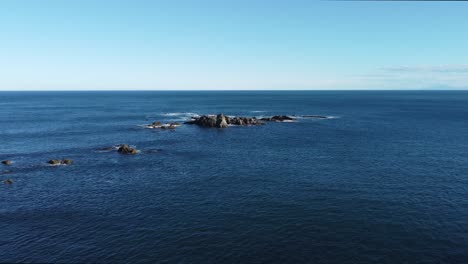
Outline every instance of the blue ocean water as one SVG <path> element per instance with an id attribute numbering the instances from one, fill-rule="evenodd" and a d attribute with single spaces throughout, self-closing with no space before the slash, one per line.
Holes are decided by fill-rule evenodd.
<path id="1" fill-rule="evenodd" d="M 412 91 L 385 91 L 227 92 L 0 92 L 0 159 L 14 160 L 13 166 L 0 166 L 0 179 L 13 179 L 13 185 L 0 185 L 0 262 L 118 263 L 122 262 L 223 263 L 467 263 L 468 256 L 468 92 Z M 290 115 L 324 115 L 334 117 L 329 119 L 301 119 L 293 123 L 269 123 L 264 126 L 209 129 L 185 125 L 173 131 L 144 129 L 141 125 L 156 121 L 182 121 L 195 114 L 212 113 L 253 116 Z M 134 145 L 143 152 L 133 156 L 125 156 L 112 152 L 101 152 L 96 149 L 121 143 Z M 46 165 L 47 160 L 69 158 L 74 160 L 74 165 L 53 167 Z"/>

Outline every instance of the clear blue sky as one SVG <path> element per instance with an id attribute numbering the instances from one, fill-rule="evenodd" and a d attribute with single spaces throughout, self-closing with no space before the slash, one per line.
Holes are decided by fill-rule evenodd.
<path id="1" fill-rule="evenodd" d="M 135 89 L 445 89 L 468 89 L 468 2 L 401 2 L 341 1 L 209 0 L 167 0 L 97 1 L 1 0 L 0 8 L 0 90 Z"/>

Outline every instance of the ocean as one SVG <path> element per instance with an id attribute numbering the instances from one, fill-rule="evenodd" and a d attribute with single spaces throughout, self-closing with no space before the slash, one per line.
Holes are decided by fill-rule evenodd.
<path id="1" fill-rule="evenodd" d="M 83 263 L 412 263 L 468 263 L 468 92 L 456 91 L 185 91 L 176 92 L 110 91 L 106 92 L 0 92 L 0 160 L 13 160 L 11 167 L 0 164 L 0 180 L 11 179 L 13 184 L 0 184 L 0 262 Z M 182 122 L 195 115 L 218 114 L 264 117 L 281 114 L 299 117 L 296 122 L 271 122 L 263 126 L 235 127 L 221 129 L 184 125 L 173 130 L 147 129 L 143 125 L 156 121 Z M 121 155 L 115 151 L 103 151 L 99 149 L 124 143 L 134 146 L 141 152 L 136 155 Z M 73 165 L 49 167 L 48 159 L 73 159 Z M 324 115 L 327 119 L 299 118 L 304 115 Z"/>

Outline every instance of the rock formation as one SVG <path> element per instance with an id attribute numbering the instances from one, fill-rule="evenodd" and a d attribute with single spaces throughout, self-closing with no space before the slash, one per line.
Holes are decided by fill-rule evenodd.
<path id="1" fill-rule="evenodd" d="M 8 165 L 12 165 L 12 161 L 10 160 L 5 160 L 1 161 L 1 163 L 8 166 Z"/>
<path id="2" fill-rule="evenodd" d="M 227 124 L 226 117 L 222 114 L 218 114 L 216 118 L 216 127 L 221 128 L 227 128 L 228 126 L 228 122 Z"/>
<path id="3" fill-rule="evenodd" d="M 118 148 L 118 152 L 121 154 L 137 154 L 138 152 L 138 150 L 129 146 L 130 145 L 124 144 L 122 145 Z"/>
<path id="4" fill-rule="evenodd" d="M 193 117 L 192 120 L 185 122 L 188 124 L 195 124 L 203 127 L 218 128 L 226 128 L 230 125 L 246 126 L 249 125 L 263 125 L 264 123 L 254 117 L 251 118 L 247 117 L 229 117 L 222 114 L 215 115 L 203 115 L 199 117 Z"/>

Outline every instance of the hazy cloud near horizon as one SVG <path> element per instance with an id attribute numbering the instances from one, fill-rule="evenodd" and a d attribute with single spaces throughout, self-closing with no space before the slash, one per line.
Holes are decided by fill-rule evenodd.
<path id="1" fill-rule="evenodd" d="M 422 66 L 398 66 L 388 67 L 384 67 L 381 69 L 385 71 L 398 72 L 422 72 L 431 73 L 435 72 L 442 73 L 459 73 L 464 74 L 468 73 L 468 65 L 424 65 Z"/>

